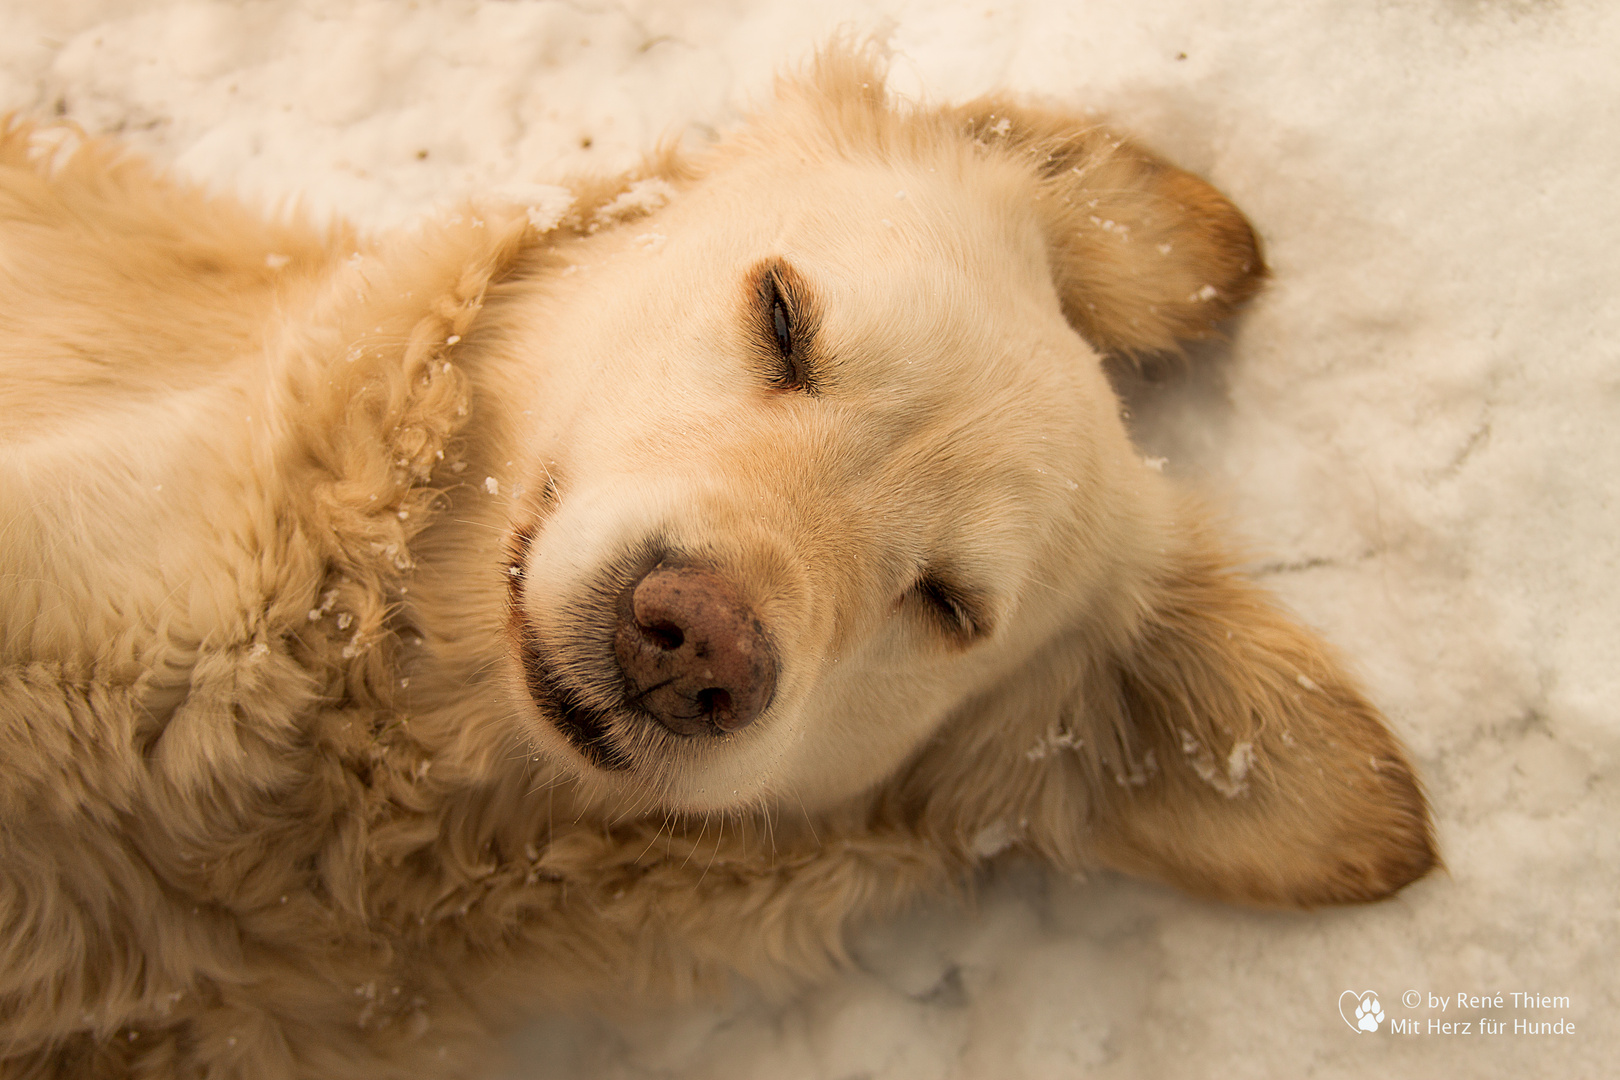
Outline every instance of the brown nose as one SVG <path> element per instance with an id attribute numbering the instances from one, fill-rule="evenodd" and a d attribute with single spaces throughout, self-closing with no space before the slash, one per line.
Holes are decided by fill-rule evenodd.
<path id="1" fill-rule="evenodd" d="M 777 663 L 769 636 L 733 586 L 722 576 L 706 569 L 660 564 L 634 585 L 620 611 L 614 642 L 614 653 L 627 682 L 628 697 L 673 733 L 688 735 L 734 732 L 753 722 L 769 704 L 774 693 Z"/>

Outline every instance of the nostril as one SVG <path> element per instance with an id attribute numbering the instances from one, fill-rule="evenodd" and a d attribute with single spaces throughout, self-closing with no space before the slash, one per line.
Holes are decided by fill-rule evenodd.
<path id="1" fill-rule="evenodd" d="M 659 621 L 651 624 L 638 624 L 644 637 L 666 652 L 679 650 L 685 642 L 685 635 L 680 627 L 668 621 Z"/>
<path id="2" fill-rule="evenodd" d="M 698 692 L 695 700 L 702 715 L 711 718 L 729 717 L 732 712 L 732 695 L 724 688 L 707 688 Z"/>

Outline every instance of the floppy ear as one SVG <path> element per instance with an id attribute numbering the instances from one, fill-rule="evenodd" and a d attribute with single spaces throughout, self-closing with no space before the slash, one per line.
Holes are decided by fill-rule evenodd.
<path id="1" fill-rule="evenodd" d="M 1280 611 L 1263 591 L 1230 570 L 1201 531 L 1194 531 L 1189 546 L 1157 587 L 1155 602 L 1131 641 L 1101 668 L 1081 707 L 1082 728 L 1096 740 L 1102 783 L 1094 783 L 1089 802 L 1089 858 L 1128 873 L 1168 882 L 1198 895 L 1266 906 L 1300 906 L 1376 900 L 1425 874 L 1438 863 L 1426 801 L 1398 742 L 1321 641 Z"/>
<path id="2" fill-rule="evenodd" d="M 885 809 L 969 864 L 1017 845 L 1071 871 L 1099 865 L 1174 885 L 1197 896 L 1268 907 L 1306 907 L 1383 899 L 1439 863 L 1425 798 L 1398 742 L 1322 641 L 1282 612 L 1265 592 L 1237 574 L 1199 526 L 1182 533 L 1180 549 L 1143 590 L 1124 590 L 1147 600 L 1137 619 L 1115 612 L 1073 628 L 1005 683 L 966 705 L 892 788 Z"/>
<path id="3" fill-rule="evenodd" d="M 1178 341 L 1212 336 L 1220 323 L 1257 292 L 1267 274 L 1258 241 L 1247 219 L 1219 192 L 1204 181 L 1165 162 L 1103 126 L 1080 117 L 988 97 L 945 112 L 946 119 L 987 149 L 1027 160 L 1038 174 L 1040 187 L 1035 206 L 1044 219 L 1053 275 L 1068 322 L 1099 351 L 1133 354 L 1176 351 Z"/>

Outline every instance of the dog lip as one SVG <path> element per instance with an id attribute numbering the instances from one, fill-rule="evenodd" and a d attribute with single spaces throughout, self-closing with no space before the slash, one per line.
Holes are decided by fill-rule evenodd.
<path id="1" fill-rule="evenodd" d="M 509 572 L 507 576 L 509 625 L 517 641 L 520 663 L 527 692 L 556 729 L 590 764 L 608 771 L 623 771 L 632 767 L 629 758 L 611 739 L 610 714 L 585 704 L 574 690 L 561 681 L 546 662 L 541 642 L 523 615 L 524 569 L 537 525 L 530 523 L 513 532 L 508 558 Z M 548 479 L 547 490 L 554 505 L 556 492 Z"/>
<path id="2" fill-rule="evenodd" d="M 523 647 L 522 664 L 526 687 L 530 695 L 548 714 L 553 725 L 575 749 L 593 765 L 608 771 L 626 771 L 632 764 L 621 749 L 611 741 L 609 713 L 585 705 L 572 690 L 560 681 L 549 669 L 532 634 L 527 634 Z"/>

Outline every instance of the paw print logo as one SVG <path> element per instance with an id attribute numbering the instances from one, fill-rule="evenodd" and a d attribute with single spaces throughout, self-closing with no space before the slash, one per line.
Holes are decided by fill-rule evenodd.
<path id="1" fill-rule="evenodd" d="M 1384 1013 L 1375 993 L 1369 993 L 1357 1004 L 1356 1013 L 1358 1030 L 1375 1032 L 1384 1018 Z"/>
<path id="2" fill-rule="evenodd" d="M 1372 991 L 1355 992 L 1347 990 L 1340 995 L 1340 1014 L 1350 1028 L 1358 1033 L 1375 1032 L 1386 1017 L 1376 993 Z"/>

